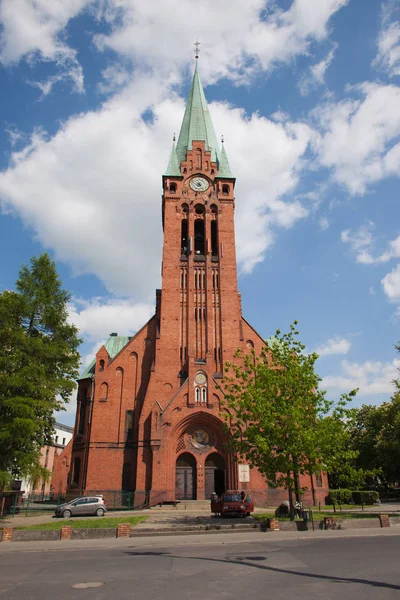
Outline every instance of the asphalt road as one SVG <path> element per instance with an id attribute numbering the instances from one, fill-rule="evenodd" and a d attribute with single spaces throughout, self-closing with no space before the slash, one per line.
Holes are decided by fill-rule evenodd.
<path id="1" fill-rule="evenodd" d="M 251 600 L 256 599 L 291 600 L 316 598 L 325 600 L 400 599 L 400 567 L 399 562 L 400 536 L 385 536 L 330 539 L 295 539 L 270 543 L 266 541 L 223 543 L 211 544 L 200 536 L 188 545 L 137 548 L 134 544 L 120 548 L 84 549 L 49 551 L 25 551 L 0 554 L 0 600 L 104 600 L 165 600 L 221 600 L 230 599 Z"/>

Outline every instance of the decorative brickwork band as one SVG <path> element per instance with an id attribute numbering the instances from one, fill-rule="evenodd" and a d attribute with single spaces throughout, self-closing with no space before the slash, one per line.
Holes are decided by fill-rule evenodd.
<path id="1" fill-rule="evenodd" d="M 61 531 L 61 535 L 60 539 L 63 540 L 71 539 L 72 527 L 70 526 L 62 526 Z"/>
<path id="2" fill-rule="evenodd" d="M 280 530 L 279 523 L 278 519 L 272 518 L 270 519 L 269 520 L 269 527 L 270 531 L 278 531 Z"/>
<path id="3" fill-rule="evenodd" d="M 128 538 L 130 537 L 131 525 L 128 523 L 119 523 L 117 529 L 117 538 Z"/>
<path id="4" fill-rule="evenodd" d="M 388 514 L 381 514 L 383 515 L 379 515 L 380 523 L 380 524 L 382 528 L 386 527 L 390 527 L 390 523 L 389 516 Z"/>
<path id="5" fill-rule="evenodd" d="M 10 543 L 13 539 L 13 528 L 11 527 L 4 527 L 1 540 L 3 542 L 9 541 Z"/>

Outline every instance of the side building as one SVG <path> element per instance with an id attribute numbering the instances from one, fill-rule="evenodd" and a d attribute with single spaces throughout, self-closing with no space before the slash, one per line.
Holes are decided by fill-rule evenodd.
<path id="1" fill-rule="evenodd" d="M 53 474 L 57 460 L 59 456 L 72 441 L 74 428 L 57 422 L 55 424 L 55 432 L 52 444 L 44 446 L 41 450 L 41 455 L 40 464 Z M 52 478 L 48 481 L 44 481 L 42 480 L 36 483 L 33 487 L 30 481 L 24 480 L 20 481 L 20 490 L 26 495 L 32 494 L 37 495 L 47 496 L 54 493 L 52 485 Z"/>
<path id="2" fill-rule="evenodd" d="M 224 422 L 233 418 L 222 402 L 224 364 L 233 360 L 236 350 L 261 352 L 264 340 L 243 316 L 237 278 L 234 221 L 235 197 L 235 178 L 231 171 L 224 145 L 217 142 L 196 62 L 196 66 L 177 143 L 173 144 L 166 172 L 163 176 L 162 217 L 164 236 L 162 263 L 162 289 L 156 291 L 155 315 L 132 338 L 112 334 L 79 380 L 77 410 L 69 479 L 69 493 L 104 493 L 108 490 L 134 492 L 136 504 L 187 499 L 204 499 L 227 490 L 252 491 L 257 505 L 276 504 L 287 497 L 283 489 L 270 489 L 262 475 L 229 451 Z M 301 476 L 300 486 L 309 488 L 305 500 L 324 503 L 327 492 L 327 477 Z"/>

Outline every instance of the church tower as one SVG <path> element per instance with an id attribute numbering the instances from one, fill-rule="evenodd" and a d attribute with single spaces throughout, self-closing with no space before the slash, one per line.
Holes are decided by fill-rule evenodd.
<path id="1" fill-rule="evenodd" d="M 235 184 L 223 142 L 218 144 L 199 74 L 197 55 L 194 74 L 178 139 L 174 140 L 167 168 L 163 176 L 162 219 L 164 238 L 162 262 L 162 290 L 157 290 L 155 314 L 133 338 L 112 334 L 79 381 L 77 414 L 68 490 L 89 494 L 113 491 L 134 492 L 134 504 L 209 498 L 211 494 L 236 489 L 251 491 L 259 505 L 285 498 L 284 490 L 270 490 L 258 471 L 238 462 L 236 457 L 229 452 L 224 427 L 225 419 L 230 417 L 222 403 L 222 381 L 225 363 L 233 358 L 237 349 L 260 352 L 264 341 L 242 316 L 240 296 L 238 290 L 234 232 Z M 321 499 L 326 490 L 313 481 L 321 490 Z"/>

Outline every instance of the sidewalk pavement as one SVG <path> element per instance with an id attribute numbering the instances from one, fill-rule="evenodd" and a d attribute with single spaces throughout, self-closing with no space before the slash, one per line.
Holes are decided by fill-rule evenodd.
<path id="1" fill-rule="evenodd" d="M 395 526 L 388 529 L 326 530 L 320 530 L 304 532 L 282 531 L 277 532 L 247 531 L 240 533 L 234 531 L 228 532 L 195 532 L 182 535 L 167 535 L 160 537 L 145 536 L 141 537 L 112 539 L 76 540 L 32 542 L 14 542 L 10 543 L 4 542 L 0 544 L 0 554 L 14 552 L 51 552 L 104 550 L 129 548 L 154 550 L 156 548 L 195 546 L 204 546 L 217 544 L 222 545 L 253 543 L 264 543 L 268 545 L 277 542 L 296 540 L 333 539 L 344 538 L 383 537 L 400 536 L 400 526 Z"/>

